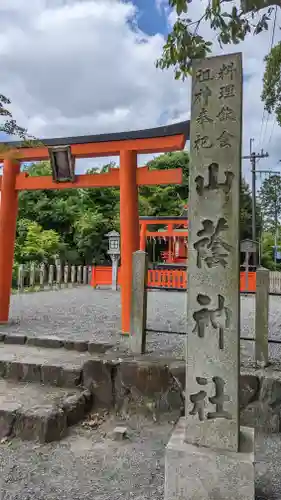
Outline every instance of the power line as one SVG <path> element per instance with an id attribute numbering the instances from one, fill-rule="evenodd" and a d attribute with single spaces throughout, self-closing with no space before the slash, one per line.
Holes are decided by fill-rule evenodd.
<path id="1" fill-rule="evenodd" d="M 266 136 L 269 118 L 269 112 L 267 111 L 266 110 L 264 105 L 263 112 L 261 125 L 259 141 L 258 145 L 260 146 Z M 276 4 L 275 8 L 271 38 L 269 50 L 269 52 L 272 50 L 274 42 L 275 36 L 276 27 L 277 15 L 277 6 Z M 274 121 L 268 144 L 272 141 L 271 140 L 273 134 L 273 130 L 275 125 Z M 266 118 L 265 127 L 263 131 L 263 126 L 265 118 L 265 114 Z"/>

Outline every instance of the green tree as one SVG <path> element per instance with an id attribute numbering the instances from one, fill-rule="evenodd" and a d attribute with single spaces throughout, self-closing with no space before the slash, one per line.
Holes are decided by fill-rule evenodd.
<path id="1" fill-rule="evenodd" d="M 18 262 L 30 261 L 37 262 L 41 262 L 49 260 L 61 252 L 63 246 L 59 234 L 52 230 L 43 230 L 41 226 L 36 222 L 25 219 L 19 220 L 18 229 L 18 237 L 16 242 L 15 255 Z"/>
<path id="2" fill-rule="evenodd" d="M 268 269 L 273 270 L 281 270 L 281 264 L 277 262 L 276 264 L 274 261 L 274 257 L 273 248 L 275 245 L 275 235 L 271 232 L 266 231 L 262 234 L 261 243 L 261 264 Z M 278 228 L 280 232 L 280 225 Z"/>
<path id="3" fill-rule="evenodd" d="M 18 135 L 21 139 L 25 140 L 27 137 L 27 130 L 17 125 L 16 121 L 14 120 L 11 112 L 8 107 L 11 103 L 10 99 L 4 95 L 0 93 L 0 115 L 3 120 L 0 126 L 0 131 L 5 133 L 9 135 Z"/>
<path id="4" fill-rule="evenodd" d="M 211 29 L 215 34 L 220 46 L 231 44 L 237 44 L 251 34 L 256 35 L 263 31 L 268 29 L 268 22 L 273 14 L 274 7 L 281 4 L 276 0 L 241 0 L 240 5 L 231 0 L 208 0 L 203 15 L 198 19 L 191 19 L 188 14 L 189 5 L 193 2 L 198 2 L 198 0 L 169 0 L 170 7 L 176 8 L 177 18 L 163 48 L 162 57 L 156 61 L 156 66 L 161 69 L 174 68 L 176 79 L 184 78 L 190 73 L 192 60 L 205 57 L 211 52 L 213 44 L 213 40 L 207 40 L 198 33 L 202 22 L 206 21 Z M 263 13 L 259 12 L 266 7 L 266 9 Z M 259 16 L 255 16 L 258 12 Z"/>
<path id="5" fill-rule="evenodd" d="M 250 191 L 249 186 L 243 178 L 241 182 L 240 197 L 240 236 L 241 240 L 249 238 L 250 240 L 252 237 L 252 197 Z M 258 239 L 261 232 L 261 210 L 259 204 L 257 204 L 256 211 L 256 229 Z"/>
<path id="6" fill-rule="evenodd" d="M 261 98 L 264 103 L 266 109 L 270 114 L 274 113 L 277 121 L 280 126 L 281 124 L 281 41 L 276 46 L 275 45 L 267 56 L 266 55 L 265 61 L 266 65 L 263 80 L 263 89 Z"/>
<path id="7" fill-rule="evenodd" d="M 104 259 L 106 255 L 106 246 L 104 234 L 114 228 L 119 229 L 119 190 L 111 188 L 96 188 L 94 189 L 77 189 L 32 191 L 20 192 L 19 199 L 18 240 L 26 237 L 21 223 L 22 219 L 36 222 L 45 230 L 52 230 L 61 235 L 62 245 L 60 253 L 61 258 L 72 263 L 91 263 L 93 258 Z M 30 176 L 51 175 L 51 170 L 49 162 L 42 162 L 28 166 L 24 169 Z M 115 168 L 112 163 L 103 167 L 101 171 L 105 172 L 110 168 Z M 96 173 L 96 169 L 92 169 L 89 173 Z"/>
<path id="8" fill-rule="evenodd" d="M 140 211 L 141 215 L 181 215 L 188 198 L 189 187 L 189 153 L 186 151 L 180 151 L 160 155 L 148 163 L 148 167 L 151 169 L 169 169 L 182 168 L 183 172 L 183 183 L 180 185 L 156 186 L 151 187 L 143 186 L 139 188 L 139 192 L 141 200 L 146 200 L 145 203 L 141 201 L 140 206 Z"/>
<path id="9" fill-rule="evenodd" d="M 263 226 L 265 230 L 274 231 L 278 228 L 278 222 L 281 216 L 281 179 L 280 175 L 275 175 L 273 174 L 264 180 L 261 186 L 259 193 L 260 204 L 262 213 L 263 222 Z"/>

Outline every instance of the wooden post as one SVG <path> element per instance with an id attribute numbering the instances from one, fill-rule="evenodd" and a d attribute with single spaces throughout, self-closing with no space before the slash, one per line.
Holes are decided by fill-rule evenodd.
<path id="1" fill-rule="evenodd" d="M 132 277 L 132 267 L 133 253 L 139 249 L 140 240 L 139 231 L 138 197 L 137 180 L 137 155 L 136 151 L 121 150 L 120 153 L 120 216 L 121 238 L 121 304 L 122 310 L 121 314 L 122 334 L 128 334 L 130 330 L 131 297 Z"/>
<path id="2" fill-rule="evenodd" d="M 9 318 L 9 310 L 12 281 L 13 264 L 14 256 L 14 249 L 16 230 L 16 226 L 18 207 L 18 194 L 15 188 L 17 175 L 20 170 L 20 163 L 10 159 L 5 159 L 4 163 L 1 190 L 0 226 L 0 322 L 7 322 Z"/>
<path id="3" fill-rule="evenodd" d="M 256 270 L 256 297 L 255 320 L 255 358 L 256 364 L 260 367 L 264 367 L 268 365 L 268 329 L 269 307 L 269 270 L 261 267 Z"/>
<path id="4" fill-rule="evenodd" d="M 138 251 L 133 254 L 132 284 L 131 295 L 131 307 L 130 330 L 130 339 L 131 351 L 137 354 L 141 354 L 145 353 L 146 343 L 146 330 L 147 308 L 147 282 L 148 262 L 148 258 L 146 253 L 142 251 Z"/>

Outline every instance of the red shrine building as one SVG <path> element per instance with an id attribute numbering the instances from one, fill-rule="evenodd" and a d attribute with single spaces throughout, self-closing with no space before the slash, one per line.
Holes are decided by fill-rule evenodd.
<path id="1" fill-rule="evenodd" d="M 148 252 L 151 262 L 154 263 L 160 260 L 163 264 L 177 266 L 182 266 L 187 264 L 188 244 L 188 228 L 187 207 L 185 207 L 184 214 L 180 216 L 171 217 L 173 216 L 140 217 L 140 249 Z M 160 253 L 156 251 L 161 248 Z"/>

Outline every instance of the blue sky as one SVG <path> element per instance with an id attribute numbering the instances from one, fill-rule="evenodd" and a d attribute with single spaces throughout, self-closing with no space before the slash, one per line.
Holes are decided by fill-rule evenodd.
<path id="1" fill-rule="evenodd" d="M 133 0 L 134 5 L 138 8 L 139 12 L 137 19 L 138 25 L 140 29 L 149 35 L 154 35 L 157 33 L 162 33 L 165 37 L 169 31 L 169 27 L 167 21 L 167 12 L 164 11 L 164 8 L 157 8 L 157 4 L 152 0 Z"/>

